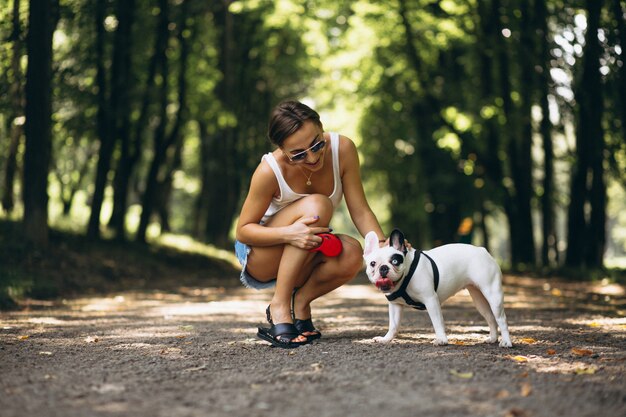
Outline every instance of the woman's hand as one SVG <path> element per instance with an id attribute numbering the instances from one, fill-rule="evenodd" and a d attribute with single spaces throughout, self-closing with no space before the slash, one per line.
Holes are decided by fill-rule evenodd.
<path id="1" fill-rule="evenodd" d="M 323 239 L 316 234 L 330 232 L 329 227 L 310 226 L 319 221 L 319 217 L 315 216 L 316 217 L 307 217 L 299 220 L 287 227 L 286 239 L 287 243 L 300 249 L 309 250 L 319 246 Z"/>
<path id="2" fill-rule="evenodd" d="M 381 247 L 388 246 L 390 243 L 390 241 L 388 237 L 385 241 L 379 241 L 379 247 Z M 405 246 L 408 252 L 409 251 L 412 249 L 412 246 L 405 238 L 404 243 Z"/>

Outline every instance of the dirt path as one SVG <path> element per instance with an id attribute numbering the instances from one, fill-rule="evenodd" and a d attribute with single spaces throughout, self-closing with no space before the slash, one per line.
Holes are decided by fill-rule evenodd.
<path id="1" fill-rule="evenodd" d="M 335 292 L 314 304 L 315 322 L 325 335 L 318 343 L 289 351 L 272 348 L 253 337 L 271 294 L 234 287 L 184 288 L 175 293 L 124 293 L 105 298 L 78 299 L 56 305 L 0 315 L 0 416 L 131 416 L 135 417 L 230 416 L 422 416 L 524 416 L 617 417 L 626 415 L 626 298 L 623 286 L 568 284 L 526 278 L 506 277 L 506 309 L 515 346 L 509 350 L 482 343 L 488 329 L 464 292 L 446 303 L 443 309 L 451 345 L 437 348 L 429 343 L 434 335 L 426 312 L 406 311 L 399 339 L 387 346 L 372 343 L 371 338 L 387 331 L 386 299 L 360 280 Z"/>

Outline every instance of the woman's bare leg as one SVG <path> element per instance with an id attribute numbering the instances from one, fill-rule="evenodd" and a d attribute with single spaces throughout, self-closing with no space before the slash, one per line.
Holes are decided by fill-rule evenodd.
<path id="1" fill-rule="evenodd" d="M 363 262 L 361 244 L 355 239 L 345 235 L 339 235 L 343 245 L 342 253 L 337 257 L 322 257 L 321 261 L 314 266 L 308 279 L 297 292 L 294 301 L 294 314 L 296 318 L 303 320 L 311 317 L 310 303 L 314 300 L 330 292 L 346 283 L 355 277 L 357 273 L 361 270 Z"/>
<path id="2" fill-rule="evenodd" d="M 277 278 L 276 288 L 271 303 L 271 312 L 274 323 L 291 323 L 291 296 L 294 288 L 303 285 L 307 281 L 313 270 L 312 265 L 322 255 L 289 245 L 281 245 L 270 247 L 252 247 L 248 260 L 247 269 L 252 276 L 261 281 Z M 267 227 L 278 227 L 292 224 L 303 218 L 316 216 L 320 219 L 311 226 L 328 226 L 333 213 L 332 202 L 326 197 L 322 195 L 311 195 L 296 202 L 276 213 L 268 223 Z"/>

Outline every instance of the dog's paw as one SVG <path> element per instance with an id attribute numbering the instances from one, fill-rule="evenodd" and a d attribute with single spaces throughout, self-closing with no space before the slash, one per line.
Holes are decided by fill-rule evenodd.
<path id="1" fill-rule="evenodd" d="M 510 340 L 503 340 L 505 339 L 501 340 L 499 346 L 502 347 L 508 348 L 512 347 L 512 344 Z"/>
<path id="2" fill-rule="evenodd" d="M 447 338 L 442 339 L 436 338 L 438 339 L 434 339 L 432 343 L 436 346 L 443 346 L 448 345 L 448 341 Z"/>
<path id="3" fill-rule="evenodd" d="M 391 338 L 380 336 L 378 336 L 373 338 L 373 341 L 377 343 L 384 343 L 384 344 L 388 343 L 393 339 Z"/>

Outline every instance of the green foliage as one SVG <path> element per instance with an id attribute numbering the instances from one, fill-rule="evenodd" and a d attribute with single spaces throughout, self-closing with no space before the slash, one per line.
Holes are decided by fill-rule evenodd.
<path id="1" fill-rule="evenodd" d="M 536 14 L 539 2 L 432 0 L 306 0 L 208 2 L 196 0 L 169 1 L 166 80 L 161 67 L 151 85 L 150 64 L 155 51 L 159 13 L 157 1 L 137 0 L 130 45 L 130 78 L 127 107 L 133 147 L 140 155 L 129 175 L 128 206 L 124 208 L 129 235 L 136 228 L 154 150 L 153 141 L 160 125 L 170 133 L 177 117 L 180 95 L 185 94 L 185 110 L 180 134 L 159 169 L 158 178 L 169 197 L 157 210 L 164 218 L 152 219 L 152 233 L 167 222 L 172 230 L 226 246 L 235 215 L 262 154 L 270 149 L 265 130 L 269 111 L 280 99 L 305 99 L 321 112 L 325 127 L 350 136 L 359 146 L 368 196 L 387 229 L 397 226 L 409 231 L 414 245 L 423 246 L 458 240 L 457 228 L 462 219 L 471 216 L 477 229 L 492 225 L 482 233 L 495 242 L 507 242 L 515 231 L 521 171 L 532 173 L 530 199 L 534 211 L 539 212 L 544 166 L 539 125 L 543 117 L 549 117 L 555 157 L 555 194 L 551 197 L 561 225 L 569 200 L 570 170 L 577 157 L 573 151 L 579 106 L 576 95 L 584 57 L 587 2 L 545 1 L 547 33 L 524 29 Z M 53 113 L 53 161 L 49 178 L 52 223 L 71 207 L 70 216 L 61 221 L 82 232 L 90 207 L 100 147 L 95 4 L 86 0 L 61 1 L 54 40 Z M 626 141 L 624 137 L 624 26 L 613 3 L 602 8 L 600 42 L 606 172 L 611 182 L 626 184 Z M 0 0 L 0 172 L 4 180 L 12 124 L 23 122 L 11 99 L 10 87 L 19 82 L 10 66 L 13 52 L 12 1 Z M 118 23 L 116 2 L 105 1 L 104 67 L 108 84 L 113 78 L 114 40 Z M 615 225 L 608 250 L 612 256 L 623 256 L 622 219 L 623 203 L 614 202 L 621 193 L 610 183 L 609 226 Z M 38 278 L 4 266 L 4 276 L 19 294 L 38 290 Z M 123 149 L 117 137 L 101 223 L 108 224 L 114 176 L 121 171 Z M 183 41 L 178 37 L 184 5 L 189 8 L 182 38 L 190 47 L 185 93 L 179 87 Z M 549 72 L 549 115 L 541 115 L 539 77 L 543 71 Z M 29 2 L 20 1 L 21 41 L 25 39 Z M 532 142 L 531 166 L 522 165 L 520 153 Z M 22 45 L 19 68 L 25 72 L 28 57 Z M 557 243 L 563 252 L 567 237 L 561 227 Z M 540 57 L 539 45 L 548 45 L 550 57 Z M 164 105 L 157 93 L 168 82 Z M 141 119 L 144 97 L 148 97 L 145 120 Z M 20 144 L 17 160 L 19 168 L 24 149 Z M 108 127 L 120 131 L 120 119 Z M 535 224 L 535 236 L 543 234 Z"/>

